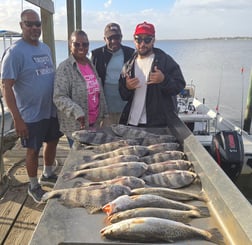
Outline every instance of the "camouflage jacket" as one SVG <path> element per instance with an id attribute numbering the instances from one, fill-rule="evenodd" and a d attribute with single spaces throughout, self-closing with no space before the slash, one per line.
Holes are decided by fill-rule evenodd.
<path id="1" fill-rule="evenodd" d="M 88 119 L 88 108 L 87 89 L 85 80 L 80 71 L 76 61 L 74 57 L 71 54 L 66 60 L 59 64 L 56 73 L 54 84 L 54 93 L 53 100 L 56 106 L 60 125 L 60 130 L 67 136 L 71 138 L 73 132 L 80 130 L 80 123 L 76 120 L 83 115 L 85 118 L 85 129 L 89 128 Z M 98 125 L 103 119 L 107 113 L 107 106 L 105 100 L 104 94 L 100 79 L 92 63 L 90 61 L 89 63 L 97 77 L 100 85 L 100 100 L 99 115 L 98 119 L 96 123 Z"/>

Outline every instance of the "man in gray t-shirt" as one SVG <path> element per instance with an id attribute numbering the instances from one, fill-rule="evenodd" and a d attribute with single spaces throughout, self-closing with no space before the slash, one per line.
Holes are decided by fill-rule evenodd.
<path id="1" fill-rule="evenodd" d="M 27 148 L 26 155 L 26 167 L 30 182 L 28 189 L 28 194 L 33 198 L 35 202 L 39 203 L 45 191 L 41 188 L 41 184 L 48 184 L 52 185 L 56 182 L 57 178 L 53 171 L 52 166 L 55 160 L 57 143 L 62 134 L 59 130 L 59 126 L 56 114 L 56 110 L 52 98 L 53 94 L 54 68 L 49 47 L 38 40 L 41 34 L 41 22 L 37 13 L 34 10 L 28 9 L 21 12 L 21 17 L 20 26 L 22 30 L 22 38 L 12 45 L 6 52 L 2 60 L 1 75 L 4 98 L 13 118 L 16 132 L 20 138 L 23 147 Z M 43 173 L 39 181 L 37 177 L 39 150 L 45 142 L 43 151 L 44 163 Z"/>

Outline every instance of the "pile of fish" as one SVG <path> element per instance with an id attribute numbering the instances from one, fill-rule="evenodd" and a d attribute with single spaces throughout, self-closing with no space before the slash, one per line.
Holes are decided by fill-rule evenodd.
<path id="1" fill-rule="evenodd" d="M 171 242 L 189 239 L 202 239 L 218 244 L 223 244 L 223 237 L 217 229 L 203 230 L 187 224 L 191 219 L 209 217 L 210 213 L 206 205 L 207 199 L 203 191 L 196 192 L 188 190 L 192 184 L 200 184 L 200 180 L 194 171 L 193 164 L 187 160 L 186 156 L 172 135 L 158 135 L 139 128 L 120 125 L 111 125 L 112 134 L 85 130 L 77 131 L 74 135 L 82 144 L 86 144 L 83 154 L 83 162 L 73 166 L 72 170 L 64 173 L 61 178 L 65 181 L 76 180 L 71 188 L 48 191 L 41 200 L 45 201 L 51 198 L 57 198 L 63 204 L 70 207 L 84 207 L 91 214 L 102 210 L 106 215 L 106 225 L 100 232 L 103 239 L 124 240 L 139 242 Z M 203 205 L 193 205 L 186 203 L 193 200 L 201 201 Z M 87 150 L 93 153 L 89 155 L 85 154 Z M 187 186 L 187 190 L 182 189 Z"/>

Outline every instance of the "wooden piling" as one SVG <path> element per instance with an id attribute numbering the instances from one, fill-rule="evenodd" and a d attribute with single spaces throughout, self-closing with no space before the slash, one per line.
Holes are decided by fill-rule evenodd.
<path id="1" fill-rule="evenodd" d="M 248 133 L 250 133 L 251 122 L 252 112 L 252 72 L 251 70 L 250 79 L 250 83 L 248 91 L 247 102 L 246 109 L 245 113 L 244 122 L 243 130 L 247 132 Z"/>

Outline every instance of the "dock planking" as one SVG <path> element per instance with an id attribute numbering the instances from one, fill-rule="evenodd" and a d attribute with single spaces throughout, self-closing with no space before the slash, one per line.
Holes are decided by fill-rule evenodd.
<path id="1" fill-rule="evenodd" d="M 21 244 L 24 245 L 28 244 L 38 223 L 45 206 L 45 204 L 41 204 L 39 205 L 33 201 L 31 197 L 29 197 L 27 193 L 28 183 L 28 179 L 25 166 L 25 149 L 22 148 L 18 140 L 15 147 L 5 153 L 3 157 L 5 172 L 8 177 L 8 189 L 5 193 L 2 186 L 0 184 L 0 192 L 2 194 L 0 201 L 0 245 L 17 245 Z M 57 158 L 59 164 L 56 173 L 59 173 L 69 152 L 69 147 L 66 138 L 62 137 L 58 145 L 56 158 Z M 43 169 L 42 148 L 40 152 L 38 175 L 40 175 Z M 48 187 L 44 187 L 46 188 L 51 189 Z"/>

